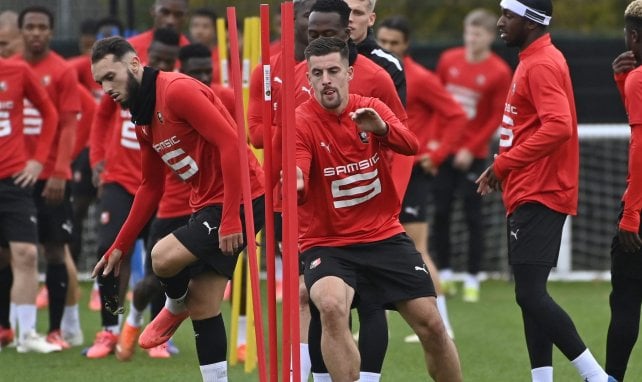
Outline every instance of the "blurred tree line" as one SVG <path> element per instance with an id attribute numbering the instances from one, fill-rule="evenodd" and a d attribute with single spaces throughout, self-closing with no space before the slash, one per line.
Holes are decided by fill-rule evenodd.
<path id="1" fill-rule="evenodd" d="M 478 7 L 483 7 L 494 11 L 499 15 L 499 0 L 378 0 L 376 5 L 377 19 L 381 20 L 386 17 L 396 14 L 402 14 L 409 18 L 414 29 L 414 41 L 419 42 L 460 40 L 462 21 L 467 12 Z M 606 36 L 610 37 L 622 35 L 623 13 L 630 0 L 564 0 L 554 2 L 554 14 L 551 32 L 557 35 Z M 232 5 L 236 7 L 238 18 L 259 14 L 259 3 L 267 3 L 271 5 L 274 13 L 282 1 L 272 0 L 259 1 L 255 0 L 190 0 L 190 8 L 205 7 L 212 7 L 221 17 L 225 17 L 226 7 Z M 148 9 L 154 0 L 136 0 L 137 30 L 145 30 L 151 23 Z"/>

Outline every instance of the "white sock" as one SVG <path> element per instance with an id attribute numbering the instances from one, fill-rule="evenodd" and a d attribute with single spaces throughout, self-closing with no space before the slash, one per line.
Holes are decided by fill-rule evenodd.
<path id="1" fill-rule="evenodd" d="M 453 273 L 451 269 L 449 268 L 445 269 L 443 269 L 439 271 L 439 275 L 441 280 L 446 281 L 450 281 L 453 277 Z"/>
<path id="2" fill-rule="evenodd" d="M 61 331 L 65 333 L 76 333 L 81 331 L 80 325 L 79 314 L 79 308 L 78 304 L 69 306 L 65 306 L 61 323 Z"/>
<path id="3" fill-rule="evenodd" d="M 136 328 L 140 328 L 142 326 L 143 322 L 143 311 L 140 311 L 135 308 L 133 301 L 131 302 L 129 313 L 127 317 L 127 323 L 131 326 Z"/>
<path id="4" fill-rule="evenodd" d="M 532 378 L 532 382 L 553 382 L 553 367 L 551 366 L 544 366 L 546 367 L 542 367 L 536 368 L 531 370 Z"/>
<path id="5" fill-rule="evenodd" d="M 11 328 L 15 331 L 13 332 L 15 332 L 17 328 L 17 316 L 16 305 L 13 301 L 10 304 L 10 311 L 9 320 Z"/>
<path id="6" fill-rule="evenodd" d="M 307 343 L 300 343 L 300 366 L 301 382 L 307 382 L 311 371 L 311 362 L 309 352 L 309 347 Z"/>
<path id="7" fill-rule="evenodd" d="M 227 361 L 222 361 L 217 363 L 206 365 L 201 365 L 200 368 L 201 373 L 203 382 L 228 382 L 227 373 Z"/>
<path id="8" fill-rule="evenodd" d="M 438 295 L 436 299 L 438 310 L 442 318 L 442 320 L 445 326 L 448 331 L 452 332 L 452 328 L 449 319 L 447 307 L 446 299 L 444 295 Z"/>
<path id="9" fill-rule="evenodd" d="M 27 334 L 35 330 L 36 324 L 37 309 L 35 304 L 25 304 L 17 305 L 16 303 L 16 313 L 19 331 L 19 339 L 24 340 Z"/>
<path id="10" fill-rule="evenodd" d="M 276 257 L 275 255 L 275 279 L 278 281 L 282 281 L 283 277 L 283 268 L 282 257 L 277 255 Z"/>
<path id="11" fill-rule="evenodd" d="M 313 379 L 314 382 L 332 382 L 332 380 L 329 374 L 330 373 L 312 373 Z"/>
<path id="12" fill-rule="evenodd" d="M 107 326 L 104 328 L 107 332 L 108 331 L 117 336 L 120 334 L 120 326 L 118 325 L 114 325 L 112 326 Z"/>
<path id="13" fill-rule="evenodd" d="M 243 316 L 241 315 L 238 319 L 238 324 L 237 343 L 237 347 L 243 345 L 245 345 L 247 341 L 246 337 L 247 333 L 247 316 Z"/>
<path id="14" fill-rule="evenodd" d="M 468 288 L 472 288 L 479 289 L 480 284 L 477 275 L 472 275 L 474 274 L 467 273 L 465 277 L 465 287 Z"/>
<path id="15" fill-rule="evenodd" d="M 588 348 L 582 353 L 582 354 L 572 361 L 572 363 L 586 382 L 605 382 L 608 380 L 608 376 L 597 361 L 595 359 Z"/>
<path id="16" fill-rule="evenodd" d="M 365 372 L 360 372 L 360 377 L 359 382 L 379 382 L 381 377 L 381 373 Z"/>
<path id="17" fill-rule="evenodd" d="M 171 298 L 166 296 L 165 308 L 167 308 L 172 314 L 177 315 L 183 313 L 187 309 L 186 304 L 186 300 L 188 292 L 187 290 L 183 296 L 176 299 Z"/>

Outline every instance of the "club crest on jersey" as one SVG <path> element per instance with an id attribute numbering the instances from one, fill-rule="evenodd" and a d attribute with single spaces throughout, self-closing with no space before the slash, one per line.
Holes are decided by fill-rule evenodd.
<path id="1" fill-rule="evenodd" d="M 369 143 L 368 135 L 367 132 L 363 131 L 360 131 L 359 134 L 359 139 L 360 139 L 362 143 L 366 144 Z"/>
<path id="2" fill-rule="evenodd" d="M 159 121 L 160 124 L 164 124 L 164 120 L 161 112 L 159 112 L 161 111 L 157 112 L 157 117 Z"/>
<path id="3" fill-rule="evenodd" d="M 476 79 L 477 85 L 482 86 L 486 82 L 486 78 L 483 74 L 479 74 Z"/>
<path id="4" fill-rule="evenodd" d="M 42 83 L 44 86 L 48 86 L 51 82 L 51 76 L 49 75 L 45 75 L 42 79 Z"/>
<path id="5" fill-rule="evenodd" d="M 8 87 L 7 82 L 5 81 L 0 81 L 0 91 L 5 92 L 3 91 L 7 91 Z"/>
<path id="6" fill-rule="evenodd" d="M 321 260 L 319 257 L 311 262 L 310 267 L 311 270 L 315 268 L 321 264 Z"/>

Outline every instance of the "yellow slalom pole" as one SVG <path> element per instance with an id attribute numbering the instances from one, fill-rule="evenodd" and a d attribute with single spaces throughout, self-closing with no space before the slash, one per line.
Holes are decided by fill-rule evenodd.
<path id="1" fill-rule="evenodd" d="M 228 50 L 227 47 L 227 31 L 225 22 L 225 18 L 218 18 L 216 23 L 217 31 L 217 42 L 219 54 L 219 63 L 221 84 L 226 87 L 230 87 L 229 80 Z"/>

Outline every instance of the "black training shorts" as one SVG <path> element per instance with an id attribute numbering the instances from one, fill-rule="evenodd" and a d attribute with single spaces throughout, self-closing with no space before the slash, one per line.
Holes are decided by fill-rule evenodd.
<path id="1" fill-rule="evenodd" d="M 522 264 L 543 265 L 556 267 L 561 243 L 562 229 L 567 215 L 553 210 L 539 203 L 527 203 L 517 207 L 513 213 L 507 217 L 508 256 L 510 265 Z"/>

